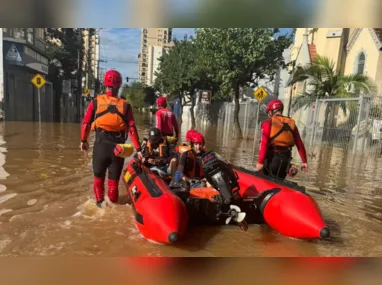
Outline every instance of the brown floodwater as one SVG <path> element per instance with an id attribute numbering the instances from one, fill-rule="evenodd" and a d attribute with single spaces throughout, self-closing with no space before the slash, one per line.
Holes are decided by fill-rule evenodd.
<path id="1" fill-rule="evenodd" d="M 285 238 L 263 225 L 251 225 L 246 233 L 235 226 L 190 228 L 186 239 L 175 247 L 152 243 L 142 238 L 136 227 L 131 208 L 124 203 L 125 188 L 120 180 L 120 205 L 110 205 L 103 209 L 95 207 L 92 185 L 91 151 L 85 154 L 79 150 L 80 124 L 39 123 L 25 122 L 6 122 L 0 124 L 0 256 L 193 256 L 382 256 L 382 158 L 353 156 L 344 150 L 336 148 L 310 149 L 310 170 L 308 174 L 299 173 L 293 180 L 307 187 L 308 192 L 316 199 L 332 233 L 331 240 L 311 242 Z M 253 170 L 257 157 L 257 145 L 250 138 L 237 143 L 223 128 L 200 123 L 197 128 L 205 133 L 208 147 L 218 151 L 227 161 Z M 146 135 L 149 127 L 153 124 L 153 117 L 148 114 L 135 114 L 140 136 Z M 185 112 L 182 127 L 182 137 L 190 126 L 189 115 Z M 297 162 L 299 155 L 293 154 Z"/>

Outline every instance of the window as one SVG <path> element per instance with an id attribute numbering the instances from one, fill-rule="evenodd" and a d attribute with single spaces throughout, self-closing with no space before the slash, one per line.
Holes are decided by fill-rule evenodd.
<path id="1" fill-rule="evenodd" d="M 27 41 L 32 44 L 34 44 L 34 35 L 33 28 L 27 28 Z"/>
<path id="2" fill-rule="evenodd" d="M 37 28 L 35 29 L 36 35 L 36 37 L 40 39 L 44 40 L 45 31 L 44 28 Z"/>
<path id="3" fill-rule="evenodd" d="M 364 73 L 365 61 L 365 54 L 362 52 L 361 52 L 358 57 L 357 63 L 356 74 L 362 74 Z"/>
<path id="4" fill-rule="evenodd" d="M 18 39 L 25 39 L 25 32 L 23 28 L 11 28 L 9 33 L 11 37 Z"/>

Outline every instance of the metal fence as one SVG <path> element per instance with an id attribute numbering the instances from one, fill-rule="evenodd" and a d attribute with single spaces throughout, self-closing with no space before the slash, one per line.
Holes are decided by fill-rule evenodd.
<path id="1" fill-rule="evenodd" d="M 331 147 L 340 148 L 355 154 L 363 154 L 380 157 L 382 154 L 382 97 L 376 97 L 372 98 L 365 96 L 354 98 L 314 99 L 310 101 L 306 101 L 302 104 L 297 104 L 292 101 L 291 112 L 290 116 L 295 120 L 301 136 L 308 151 L 313 151 L 323 147 Z M 233 120 L 234 104 L 225 102 L 213 102 L 207 105 L 199 104 L 196 110 L 195 116 L 198 122 L 198 127 L 202 132 L 208 124 L 216 125 L 217 129 L 217 134 L 221 140 L 221 144 L 228 143 L 232 139 L 231 135 L 234 127 Z M 245 141 L 254 141 L 255 148 L 260 140 L 260 130 L 261 122 L 267 119 L 265 112 L 265 105 L 252 100 L 240 103 L 239 120 Z M 288 106 L 289 100 L 283 100 L 286 106 Z M 286 107 L 283 115 L 287 115 L 288 108 Z"/>

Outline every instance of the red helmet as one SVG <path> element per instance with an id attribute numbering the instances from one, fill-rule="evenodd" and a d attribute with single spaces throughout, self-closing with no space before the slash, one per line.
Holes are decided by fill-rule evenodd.
<path id="1" fill-rule="evenodd" d="M 122 77 L 120 73 L 118 71 L 114 70 L 110 70 L 106 72 L 104 76 L 104 85 L 108 87 L 115 88 L 120 88 L 120 87 L 122 83 Z"/>
<path id="2" fill-rule="evenodd" d="M 167 101 L 166 97 L 159 97 L 157 100 L 157 106 L 160 107 L 166 107 L 167 105 Z"/>
<path id="3" fill-rule="evenodd" d="M 283 102 L 277 99 L 270 101 L 267 106 L 266 111 L 267 114 L 270 110 L 271 111 L 278 109 L 282 109 L 280 110 L 283 111 L 284 107 L 283 103 L 281 103 Z"/>
<path id="4" fill-rule="evenodd" d="M 199 143 L 203 144 L 205 143 L 204 136 L 200 133 L 194 130 L 189 130 L 186 134 L 186 141 L 187 141 L 191 143 Z"/>

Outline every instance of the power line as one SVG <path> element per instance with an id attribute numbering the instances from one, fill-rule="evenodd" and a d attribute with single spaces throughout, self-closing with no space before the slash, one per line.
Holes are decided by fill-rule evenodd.
<path id="1" fill-rule="evenodd" d="M 127 61 L 112 59 L 107 58 L 104 58 L 99 60 L 101 62 L 115 62 L 124 63 L 133 64 L 137 64 L 140 62 L 138 61 Z"/>

